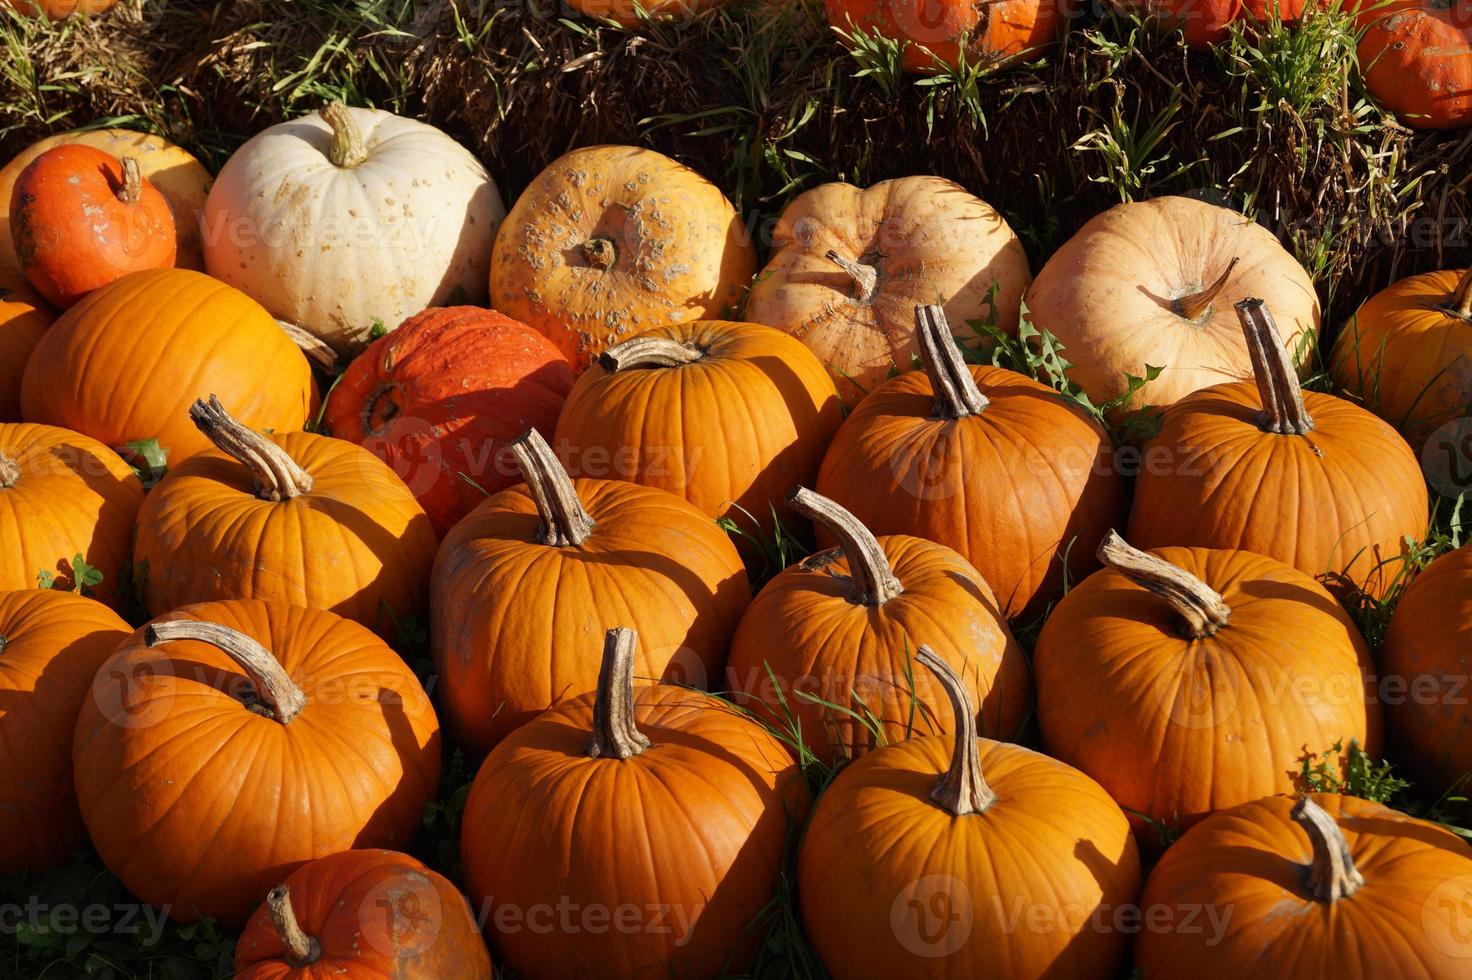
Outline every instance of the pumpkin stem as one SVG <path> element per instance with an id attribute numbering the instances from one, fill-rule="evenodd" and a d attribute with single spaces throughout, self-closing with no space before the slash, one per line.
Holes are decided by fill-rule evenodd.
<path id="1" fill-rule="evenodd" d="M 1228 624 L 1231 611 L 1220 595 L 1194 575 L 1160 558 L 1130 546 L 1117 532 L 1111 529 L 1099 545 L 1097 556 L 1103 564 L 1119 572 L 1136 584 L 1164 598 L 1183 619 L 1183 634 L 1190 639 L 1203 639 L 1211 636 Z"/>
<path id="2" fill-rule="evenodd" d="M 1313 849 L 1313 859 L 1307 870 L 1307 886 L 1312 897 L 1319 901 L 1332 903 L 1340 899 L 1352 896 L 1364 883 L 1363 875 L 1356 868 L 1346 839 L 1334 819 L 1307 795 L 1299 799 L 1291 811 L 1291 818 L 1306 831 Z"/>
<path id="3" fill-rule="evenodd" d="M 596 524 L 581 503 L 572 480 L 565 468 L 542 436 L 534 429 L 530 429 L 508 447 L 515 457 L 521 472 L 531 492 L 543 524 L 539 537 L 542 543 L 555 547 L 580 546 L 591 534 Z"/>
<path id="4" fill-rule="evenodd" d="M 582 244 L 581 251 L 584 258 L 590 266 L 600 270 L 605 271 L 613 267 L 617 259 L 617 250 L 613 240 L 603 236 L 598 236 L 590 239 Z"/>
<path id="5" fill-rule="evenodd" d="M 641 336 L 624 342 L 601 353 L 597 359 L 600 366 L 610 374 L 629 369 L 648 367 L 678 367 L 697 362 L 706 356 L 706 352 L 697 347 L 666 338 L 651 336 Z"/>
<path id="6" fill-rule="evenodd" d="M 20 479 L 21 473 L 19 465 L 14 459 L 0 452 L 0 490 L 11 488 Z"/>
<path id="7" fill-rule="evenodd" d="M 122 185 L 117 194 L 117 198 L 121 203 L 130 205 L 138 203 L 142 194 L 142 174 L 137 159 L 132 157 L 122 157 L 121 161 L 122 175 Z"/>
<path id="8" fill-rule="evenodd" d="M 860 304 L 868 304 L 872 302 L 877 291 L 878 275 L 875 267 L 848 259 L 833 250 L 829 250 L 826 254 L 827 259 L 837 265 L 849 275 L 858 289 L 857 299 Z"/>
<path id="9" fill-rule="evenodd" d="M 1217 299 L 1228 283 L 1232 274 L 1239 263 L 1241 258 L 1233 258 L 1226 270 L 1215 282 L 1198 292 L 1178 298 L 1173 303 L 1174 311 L 1183 318 L 1189 321 L 1196 322 L 1208 313 L 1213 302 Z"/>
<path id="10" fill-rule="evenodd" d="M 936 394 L 936 416 L 954 420 L 982 413 L 990 403 L 978 387 L 957 346 L 941 306 L 916 306 L 916 324 L 922 362 Z"/>
<path id="11" fill-rule="evenodd" d="M 257 496 L 264 500 L 278 502 L 292 499 L 311 490 L 314 484 L 311 474 L 301 467 L 276 443 L 242 424 L 227 413 L 216 396 L 212 394 L 207 402 L 202 399 L 195 401 L 189 411 L 191 419 L 199 430 L 219 449 L 249 469 L 253 473 Z"/>
<path id="12" fill-rule="evenodd" d="M 285 320 L 275 319 L 277 324 L 310 361 L 328 373 L 335 370 L 337 362 L 337 352 L 318 337 L 300 326 Z"/>
<path id="13" fill-rule="evenodd" d="M 1456 318 L 1472 321 L 1472 267 L 1469 267 L 1463 275 L 1453 294 L 1449 298 L 1445 311 Z"/>
<path id="14" fill-rule="evenodd" d="M 849 601 L 857 604 L 877 607 L 903 593 L 903 586 L 895 576 L 883 550 L 875 537 L 858 518 L 833 501 L 799 485 L 787 495 L 786 502 L 791 509 L 819 525 L 837 540 L 847 560 L 854 588 Z"/>
<path id="15" fill-rule="evenodd" d="M 330 101 L 319 110 L 319 115 L 331 128 L 332 140 L 328 155 L 329 161 L 335 166 L 341 168 L 354 168 L 366 161 L 368 154 L 359 128 L 353 119 L 349 108 L 342 102 Z"/>
<path id="16" fill-rule="evenodd" d="M 1262 428 L 1269 433 L 1304 435 L 1314 430 L 1315 422 L 1306 409 L 1297 373 L 1270 311 L 1261 299 L 1248 298 L 1237 304 L 1236 309 L 1244 330 L 1256 380 L 1263 406 Z"/>
<path id="17" fill-rule="evenodd" d="M 633 628 L 622 627 L 607 630 L 594 705 L 594 727 L 585 753 L 591 758 L 606 757 L 625 760 L 642 753 L 652 742 L 636 728 L 633 691 L 634 653 L 637 635 Z"/>
<path id="18" fill-rule="evenodd" d="M 286 963 L 296 970 L 309 965 L 320 959 L 323 951 L 318 940 L 305 934 L 296 918 L 291 904 L 289 886 L 282 884 L 272 889 L 267 896 L 267 914 L 284 948 Z"/>
<path id="19" fill-rule="evenodd" d="M 153 622 L 144 629 L 145 646 L 152 648 L 162 643 L 184 640 L 191 640 L 206 643 L 219 649 L 236 662 L 251 680 L 257 696 L 271 711 L 276 720 L 285 725 L 295 719 L 307 704 L 306 695 L 291 679 L 278 660 L 256 640 L 240 632 L 218 624 L 191 620 Z"/>
<path id="20" fill-rule="evenodd" d="M 916 659 L 937 677 L 949 697 L 956 721 L 956 739 L 950 766 L 941 776 L 931 792 L 931 798 L 954 816 L 982 813 L 996 801 L 997 795 L 986 782 L 981 769 L 975 713 L 961 680 L 950 665 L 943 660 L 928 646 L 920 645 Z"/>

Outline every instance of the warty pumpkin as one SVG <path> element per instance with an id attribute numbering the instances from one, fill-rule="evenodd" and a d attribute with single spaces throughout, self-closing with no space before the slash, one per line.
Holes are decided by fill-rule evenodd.
<path id="1" fill-rule="evenodd" d="M 1143 548 L 1177 544 L 1211 548 L 1248 550 L 1275 558 L 1324 580 L 1341 594 L 1359 590 L 1380 598 L 1400 576 L 1407 538 L 1418 542 L 1427 531 L 1428 493 L 1419 464 L 1407 444 L 1388 424 L 1350 402 L 1323 393 L 1303 392 L 1268 308 L 1259 300 L 1247 300 L 1237 306 L 1254 360 L 1255 382 L 1228 383 L 1195 393 L 1167 410 L 1161 432 L 1145 446 L 1128 533 Z"/>
<path id="2" fill-rule="evenodd" d="M 1113 401 L 1128 391 L 1126 375 L 1144 378 L 1150 365 L 1164 370 L 1135 395 L 1135 406 L 1167 406 L 1201 388 L 1249 377 L 1253 366 L 1232 304 L 1251 296 L 1262 297 L 1282 321 L 1284 341 L 1293 352 L 1310 343 L 1320 324 L 1320 308 L 1311 278 L 1271 232 L 1235 211 L 1184 197 L 1164 197 L 1120 205 L 1095 217 L 1049 259 L 1028 292 L 1026 302 L 1034 325 L 1061 340 L 1071 365 L 1067 375 L 1098 405 Z"/>
<path id="3" fill-rule="evenodd" d="M 134 558 L 143 571 L 143 594 L 150 614 L 156 616 L 186 604 L 221 599 L 258 599 L 328 610 L 355 621 L 392 640 L 406 619 L 423 619 L 427 584 L 438 543 L 432 525 L 409 490 L 382 460 L 350 442 L 304 432 L 264 436 L 239 423 L 214 396 L 191 405 L 190 418 L 217 448 L 175 466 L 149 493 L 138 515 Z"/>
<path id="4" fill-rule="evenodd" d="M 54 312 L 21 275 L 9 275 L 0 270 L 0 422 L 20 421 L 20 387 L 25 367 L 35 347 L 55 318 Z"/>
<path id="5" fill-rule="evenodd" d="M 510 445 L 527 482 L 487 499 L 447 534 L 435 561 L 431 590 L 431 645 L 447 721 L 462 743 L 482 753 L 549 706 L 594 689 L 598 674 L 598 640 L 610 621 L 632 622 L 640 634 L 636 657 L 639 676 L 706 688 L 720 675 L 733 629 L 750 600 L 750 585 L 734 544 L 708 516 L 669 492 L 619 481 L 570 478 L 543 438 L 533 429 Z"/>
<path id="6" fill-rule="evenodd" d="M 747 229 L 732 205 L 711 182 L 678 162 L 652 150 L 626 146 L 597 146 L 573 150 L 546 167 L 519 197 L 497 236 L 491 264 L 490 291 L 494 308 L 540 331 L 555 343 L 579 370 L 604 350 L 652 328 L 723 315 L 736 306 L 755 269 L 755 254 Z"/>
<path id="7" fill-rule="evenodd" d="M 1465 977 L 1471 945 L 1466 928 L 1467 909 L 1472 906 L 1472 851 L 1451 831 L 1366 800 L 1329 794 L 1313 794 L 1296 800 L 1275 795 L 1209 817 L 1174 844 L 1149 876 L 1141 904 L 1144 920 L 1158 925 L 1140 930 L 1135 957 L 1144 979 L 1240 980 L 1244 976 L 1330 976 L 1353 980 L 1407 977 L 1447 980 Z"/>
<path id="8" fill-rule="evenodd" d="M 22 13 L 34 16 L 45 16 L 52 20 L 60 20 L 76 15 L 89 15 L 101 13 L 113 7 L 118 0 L 6 0 L 9 4 Z"/>
<path id="9" fill-rule="evenodd" d="M 483 304 L 492 243 L 505 211 L 499 191 L 477 158 L 445 134 L 427 124 L 380 110 L 353 108 L 334 102 L 315 113 L 265 129 L 242 146 L 225 164 L 209 193 L 203 216 L 207 272 L 258 300 L 273 315 L 311 331 L 341 353 L 355 354 L 367 346 L 376 323 L 392 331 L 407 317 L 460 296 L 463 303 Z"/>
<path id="10" fill-rule="evenodd" d="M 772 259 L 754 283 L 746 307 L 745 318 L 782 329 L 806 343 L 833 372 L 844 399 L 852 405 L 892 374 L 910 370 L 918 349 L 913 330 L 913 309 L 918 305 L 941 304 L 949 321 L 965 336 L 975 337 L 966 322 L 989 321 L 1007 333 L 1016 332 L 1022 296 L 1031 279 L 1026 253 L 1010 226 L 992 207 L 951 181 L 925 175 L 882 182 L 865 190 L 838 182 L 806 191 L 786 207 L 773 232 Z"/>
<path id="11" fill-rule="evenodd" d="M 60 318 L 40 341 L 28 363 L 21 387 L 22 412 L 26 420 L 67 426 L 124 452 L 132 441 L 158 439 L 172 466 L 212 446 L 190 421 L 187 408 L 196 400 L 217 392 L 242 423 L 256 429 L 289 432 L 302 430 L 317 397 L 309 363 L 269 314 L 246 295 L 203 274 L 177 269 L 135 273 L 90 294 Z"/>
<path id="12" fill-rule="evenodd" d="M 1278 561 L 1248 552 L 1183 547 L 1142 553 L 1111 532 L 1098 551 L 1105 567 L 1064 596 L 1041 632 L 1034 655 L 1038 724 L 1048 753 L 1094 777 L 1124 809 L 1168 825 L 1188 826 L 1212 812 L 1274 793 L 1292 792 L 1302 753 L 1354 741 L 1373 756 L 1380 746 L 1381 712 L 1373 696 L 1372 665 L 1366 645 L 1348 615 L 1314 579 Z"/>
<path id="13" fill-rule="evenodd" d="M 965 559 L 948 547 L 904 534 L 876 538 L 856 517 L 832 501 L 799 486 L 788 495 L 786 504 L 840 544 L 781 572 L 765 586 L 744 615 L 732 641 L 727 673 L 729 689 L 770 725 L 793 729 L 817 758 L 830 762 L 857 757 L 878 745 L 920 734 L 953 730 L 956 723 L 940 684 L 914 668 L 913 658 L 920 642 L 927 642 L 963 679 L 970 702 L 978 707 L 982 732 L 994 737 L 1014 738 L 1028 716 L 1032 692 L 1027 666 L 988 584 Z"/>
<path id="14" fill-rule="evenodd" d="M 574 476 L 613 478 L 664 489 L 682 497 L 713 518 L 730 518 L 748 535 L 772 526 L 774 508 L 782 509 L 782 496 L 795 484 L 813 482 L 825 449 L 841 421 L 841 408 L 832 382 L 818 359 L 798 341 L 772 328 L 746 323 L 698 321 L 653 330 L 609 349 L 578 380 L 558 421 L 555 442 Z"/>
<path id="15" fill-rule="evenodd" d="M 1019 745 L 979 738 L 966 686 L 945 660 L 923 645 L 916 660 L 936 676 L 951 701 L 956 733 L 917 737 L 875 750 L 841 771 L 819 800 L 798 854 L 798 887 L 804 928 L 829 972 L 836 977 L 991 977 L 1021 980 L 1043 977 L 1110 980 L 1119 976 L 1128 955 L 1129 936 L 1114 918 L 1137 899 L 1141 881 L 1140 859 L 1126 816 L 1095 781 L 1065 764 Z"/>
<path id="16" fill-rule="evenodd" d="M 901 55 L 903 68 L 910 73 L 933 74 L 958 67 L 962 63 L 1000 65 L 1037 58 L 1054 44 L 1069 7 L 1069 0 L 1003 0 L 979 4 L 973 0 L 825 0 L 824 6 L 830 26 L 846 35 L 858 31 L 893 40 L 905 45 Z"/>
<path id="17" fill-rule="evenodd" d="M 908 534 L 952 547 L 979 570 L 1008 616 L 1033 621 L 1062 593 L 1066 581 L 1076 581 L 1095 568 L 1094 552 L 1102 536 L 1125 513 L 1127 489 L 1104 430 L 1050 388 L 1007 369 L 965 365 L 940 306 L 915 308 L 923 369 L 889 380 L 860 402 L 841 427 L 825 455 L 816 490 L 849 510 L 875 534 Z"/>
<path id="18" fill-rule="evenodd" d="M 625 27 L 632 28 L 640 26 L 646 19 L 658 21 L 689 18 L 725 5 L 729 0 L 568 0 L 568 4 L 572 9 L 585 16 L 613 21 Z"/>
<path id="19" fill-rule="evenodd" d="M 475 918 L 464 896 L 447 879 L 406 854 L 382 849 L 355 849 L 329 855 L 301 865 L 270 893 L 245 927 L 235 947 L 235 980 L 288 980 L 330 976 L 351 980 L 493 980 L 492 965 Z"/>
<path id="20" fill-rule="evenodd" d="M 1388 4 L 1364 0 L 1351 6 L 1359 12 L 1358 60 L 1369 92 L 1407 126 L 1423 129 L 1455 130 L 1472 125 L 1472 21 L 1458 0 L 1392 0 Z"/>
<path id="21" fill-rule="evenodd" d="M 608 630 L 596 690 L 547 711 L 508 736 L 481 765 L 466 804 L 462 824 L 462 853 L 471 900 L 488 910 L 487 929 L 499 960 L 528 980 L 620 977 L 629 980 L 704 980 L 748 967 L 761 937 L 755 923 L 776 890 L 786 842 L 809 807 L 807 786 L 782 741 L 723 701 L 687 688 L 662 684 L 634 686 L 636 637 L 630 629 Z"/>
<path id="22" fill-rule="evenodd" d="M 83 596 L 32 588 L 0 592 L 0 711 L 0 810 L 0 875 L 46 871 L 63 863 L 87 843 L 73 785 L 71 754 L 73 732 L 83 699 L 90 692 L 95 672 L 132 630 L 109 608 Z"/>
<path id="23" fill-rule="evenodd" d="M 7 529 L 4 547 L 0 547 L 0 591 L 34 589 L 42 572 L 56 573 L 60 585 L 76 587 L 74 559 L 78 555 L 104 575 L 101 582 L 91 588 L 97 598 L 112 605 L 117 601 L 117 586 L 127 571 L 133 524 L 143 500 L 143 487 L 131 468 L 106 446 L 76 432 L 52 426 L 21 423 L 0 423 L 0 526 Z"/>
<path id="24" fill-rule="evenodd" d="M 100 668 L 77 723 L 72 757 L 81 812 L 100 858 L 133 894 L 186 923 L 208 914 L 237 929 L 272 888 L 301 863 L 351 848 L 407 846 L 419 826 L 423 804 L 436 792 L 440 769 L 439 727 L 428 697 L 409 667 L 371 632 L 330 612 L 256 601 L 229 601 L 186 606 L 154 621 L 128 639 Z"/>
<path id="25" fill-rule="evenodd" d="M 1203 50 L 1227 40 L 1231 24 L 1244 19 L 1256 21 L 1261 29 L 1278 29 L 1282 26 L 1290 27 L 1300 20 L 1314 4 L 1309 0 L 1110 0 L 1110 6 L 1123 14 L 1154 18 L 1167 28 L 1180 27 L 1188 44 L 1194 49 Z"/>

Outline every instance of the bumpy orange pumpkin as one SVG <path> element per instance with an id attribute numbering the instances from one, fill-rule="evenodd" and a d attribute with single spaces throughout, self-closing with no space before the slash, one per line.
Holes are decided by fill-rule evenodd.
<path id="1" fill-rule="evenodd" d="M 698 321 L 657 329 L 605 351 L 576 384 L 558 422 L 555 442 L 573 475 L 619 479 L 669 490 L 713 517 L 729 517 L 753 532 L 748 516 L 770 527 L 773 508 L 793 485 L 813 481 L 827 445 L 842 420 L 835 388 L 818 360 L 799 342 L 775 330 L 753 324 Z"/>
<path id="2" fill-rule="evenodd" d="M 956 734 L 925 736 L 878 749 L 843 770 L 819 800 L 799 853 L 798 883 L 804 925 L 827 969 L 836 977 L 1050 977 L 1109 980 L 1119 976 L 1127 956 L 1129 937 L 1113 917 L 1136 900 L 1141 882 L 1140 860 L 1127 818 L 1098 784 L 1073 768 L 1021 746 L 979 738 L 965 685 L 944 660 L 922 645 L 917 661 L 936 675 L 952 702 Z"/>
<path id="3" fill-rule="evenodd" d="M 742 219 L 714 185 L 680 163 L 651 150 L 625 146 L 599 146 L 574 150 L 551 164 L 523 192 L 498 232 L 492 256 L 490 286 L 493 307 L 547 335 L 579 369 L 605 349 L 655 327 L 724 315 L 736 305 L 755 268 L 755 253 Z"/>
<path id="4" fill-rule="evenodd" d="M 929 74 L 959 65 L 963 49 L 968 63 L 1005 63 L 1036 58 L 1055 42 L 1068 6 L 1067 0 L 1004 0 L 982 3 L 971 0 L 824 0 L 830 26 L 845 33 L 857 30 L 905 43 L 902 59 L 905 71 Z"/>
<path id="5" fill-rule="evenodd" d="M 792 728 L 817 757 L 830 761 L 856 757 L 878 745 L 920 733 L 955 730 L 949 703 L 938 683 L 913 667 L 919 642 L 929 643 L 963 679 L 970 702 L 979 706 L 982 730 L 992 737 L 1013 738 L 1025 720 L 1032 695 L 1027 666 L 989 586 L 962 556 L 942 545 L 901 534 L 876 539 L 850 512 L 809 490 L 800 487 L 787 496 L 787 504 L 841 544 L 782 572 L 765 586 L 742 619 L 731 645 L 727 684 L 769 724 Z"/>
<path id="6" fill-rule="evenodd" d="M 439 728 L 428 697 L 407 664 L 365 628 L 328 612 L 254 601 L 189 605 L 151 623 L 123 644 L 99 670 L 77 723 L 73 755 L 80 808 L 98 855 L 134 894 L 183 922 L 214 915 L 231 928 L 240 926 L 265 895 L 299 864 L 350 848 L 407 845 L 419 825 L 423 805 L 436 792 L 440 766 Z"/>
<path id="7" fill-rule="evenodd" d="M 330 976 L 352 980 L 493 980 L 492 965 L 474 917 L 463 895 L 446 879 L 406 854 L 378 849 L 342 851 L 301 865 L 273 890 L 248 923 L 235 947 L 236 980 L 292 980 Z"/>
<path id="8" fill-rule="evenodd" d="M 1386 4 L 1363 0 L 1357 4 L 1362 32 L 1357 55 L 1370 93 L 1408 126 L 1426 129 L 1460 129 L 1472 125 L 1472 20 L 1458 0 L 1392 0 Z"/>
<path id="9" fill-rule="evenodd" d="M 653 20 L 669 20 L 692 17 L 698 14 L 724 5 L 729 0 L 568 0 L 569 6 L 586 16 L 615 21 L 624 27 L 637 27 L 647 18 Z"/>
<path id="10" fill-rule="evenodd" d="M 75 588 L 77 584 L 72 564 L 77 554 L 104 576 L 91 590 L 99 599 L 110 604 L 116 601 L 118 584 L 127 569 L 132 526 L 143 499 L 143 487 L 128 465 L 107 447 L 80 434 L 52 426 L 14 423 L 0 425 L 0 526 L 8 529 L 0 553 L 0 590 L 34 589 L 42 572 L 55 573 L 58 585 Z"/>
<path id="11" fill-rule="evenodd" d="M 86 844 L 86 836 L 73 789 L 71 753 L 73 730 L 84 697 L 88 695 L 97 669 L 129 634 L 129 626 L 107 607 L 81 596 L 34 589 L 0 592 L 0 722 L 0 817 L 0 874 L 43 871 L 59 865 Z"/>
<path id="12" fill-rule="evenodd" d="M 1099 548 L 1106 566 L 1065 595 L 1043 629 L 1035 651 L 1039 725 L 1047 752 L 1095 777 L 1124 808 L 1168 824 L 1189 825 L 1211 812 L 1273 793 L 1291 792 L 1302 754 L 1355 740 L 1371 755 L 1378 751 L 1381 726 L 1380 705 L 1370 698 L 1372 666 L 1366 645 L 1343 609 L 1310 577 L 1280 562 L 1248 552 L 1166 547 L 1153 554 L 1137 551 L 1112 533 Z"/>
<path id="13" fill-rule="evenodd" d="M 940 307 L 918 307 L 916 313 L 924 369 L 888 381 L 863 400 L 844 423 L 824 459 L 816 490 L 848 509 L 876 534 L 909 534 L 953 547 L 981 572 L 1008 616 L 1034 620 L 1061 594 L 1066 579 L 1076 581 L 1095 567 L 1094 552 L 1105 531 L 1123 517 L 1126 494 L 1124 478 L 1115 465 L 1110 440 L 1100 427 L 1048 387 L 1008 370 L 964 364 Z"/>
<path id="14" fill-rule="evenodd" d="M 114 6 L 118 0 L 6 0 L 11 6 L 23 13 L 35 16 L 45 16 L 53 20 L 60 20 L 77 14 L 86 15 L 101 13 Z"/>
<path id="15" fill-rule="evenodd" d="M 1245 19 L 1272 24 L 1275 14 L 1279 24 L 1292 25 L 1302 18 L 1306 9 L 1314 5 L 1313 0 L 1110 0 L 1110 5 L 1122 13 L 1155 18 L 1167 27 L 1181 27 L 1188 45 L 1196 49 L 1206 49 L 1227 39 L 1231 23 Z"/>
<path id="16" fill-rule="evenodd" d="M 131 441 L 155 439 L 168 451 L 171 466 L 212 446 L 190 421 L 187 408 L 196 400 L 217 393 L 244 424 L 259 430 L 290 432 L 302 430 L 317 397 L 308 361 L 264 309 L 243 294 L 202 274 L 178 269 L 135 273 L 91 294 L 61 317 L 40 341 L 27 366 L 20 395 L 25 419 L 67 426 L 121 450 Z"/>
<path id="17" fill-rule="evenodd" d="M 1274 557 L 1312 575 L 1322 576 L 1339 592 L 1361 589 L 1378 598 L 1399 578 L 1407 538 L 1418 542 L 1427 531 L 1428 497 L 1420 466 L 1404 440 L 1386 423 L 1352 403 L 1323 393 L 1303 392 L 1266 306 L 1254 299 L 1238 305 L 1255 361 L 1256 382 L 1227 383 L 1193 394 L 1168 410 L 1160 434 L 1145 447 L 1128 536 L 1145 549 L 1176 544 L 1251 551 Z"/>
<path id="18" fill-rule="evenodd" d="M 1450 831 L 1366 800 L 1315 793 L 1299 800 L 1271 796 L 1215 815 L 1188 832 L 1168 850 L 1148 880 L 1141 904 L 1143 922 L 1156 924 L 1140 930 L 1135 958 L 1145 980 L 1190 976 L 1199 980 L 1240 980 L 1244 977 L 1330 976 L 1353 980 L 1407 977 L 1449 980 L 1466 976 L 1472 941 L 1466 927 L 1467 910 L 1472 907 L 1472 851 Z"/>
<path id="19" fill-rule="evenodd" d="M 265 437 L 242 425 L 214 398 L 191 406 L 190 416 L 218 449 L 195 455 L 173 469 L 152 489 L 139 512 L 134 558 L 146 571 L 144 595 L 151 616 L 191 603 L 222 599 L 258 599 L 329 610 L 393 638 L 404 620 L 422 618 L 426 603 L 425 589 L 438 543 L 431 524 L 410 491 L 379 458 L 350 442 L 302 432 Z"/>
<path id="20" fill-rule="evenodd" d="M 462 742 L 482 752 L 549 706 L 594 689 L 598 670 L 597 639 L 613 620 L 634 623 L 639 631 L 638 670 L 641 677 L 679 681 L 704 689 L 720 675 L 732 631 L 751 598 L 748 580 L 735 546 L 711 519 L 669 492 L 610 480 L 571 480 L 541 436 L 532 430 L 510 446 L 528 482 L 489 498 L 450 531 L 436 557 L 431 592 L 431 642 L 448 721 Z"/>
<path id="21" fill-rule="evenodd" d="M 526 978 L 664 980 L 703 980 L 743 970 L 761 938 L 751 927 L 775 894 L 786 841 L 806 815 L 809 794 L 799 771 L 780 740 L 721 700 L 686 688 L 659 684 L 634 688 L 636 638 L 629 629 L 608 630 L 596 691 L 549 710 L 506 738 L 482 764 L 468 798 L 462 824 L 462 853 L 470 895 L 488 911 L 488 930 L 500 960 Z"/>
<path id="22" fill-rule="evenodd" d="M 25 367 L 34 349 L 54 319 L 55 314 L 22 276 L 9 276 L 0 271 L 0 422 L 20 421 L 20 386 Z"/>

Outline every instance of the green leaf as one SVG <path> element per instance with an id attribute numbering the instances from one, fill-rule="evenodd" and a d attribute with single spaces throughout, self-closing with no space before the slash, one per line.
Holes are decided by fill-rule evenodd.
<path id="1" fill-rule="evenodd" d="M 131 463 L 140 480 L 149 487 L 157 483 L 167 472 L 168 449 L 160 444 L 157 438 L 129 441 L 126 445 Z"/>

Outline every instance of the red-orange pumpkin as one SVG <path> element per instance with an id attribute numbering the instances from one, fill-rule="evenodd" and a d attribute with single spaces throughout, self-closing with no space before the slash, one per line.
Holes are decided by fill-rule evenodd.
<path id="1" fill-rule="evenodd" d="M 1371 94 L 1408 126 L 1426 129 L 1459 129 L 1472 125 L 1472 20 L 1459 0 L 1363 0 L 1350 6 L 1359 8 L 1361 35 L 1357 57 Z"/>
<path id="2" fill-rule="evenodd" d="M 1271 25 L 1275 15 L 1279 24 L 1291 26 L 1303 17 L 1306 10 L 1316 5 L 1314 0 L 1111 0 L 1111 5 L 1122 13 L 1153 17 L 1169 28 L 1180 27 L 1188 44 L 1195 49 L 1206 49 L 1227 39 L 1231 23 L 1246 19 Z"/>
<path id="3" fill-rule="evenodd" d="M 929 74 L 957 67 L 963 55 L 970 64 L 1004 63 L 1035 58 L 1053 44 L 1070 6 L 1069 0 L 991 0 L 983 4 L 973 0 L 824 0 L 829 23 L 844 34 L 857 30 L 903 43 L 902 63 L 906 71 Z"/>
<path id="4" fill-rule="evenodd" d="M 118 0 L 8 0 L 11 6 L 23 13 L 35 16 L 45 16 L 53 20 L 60 20 L 76 14 L 88 15 L 104 12 L 116 4 Z"/>
<path id="5" fill-rule="evenodd" d="M 25 367 L 33 351 L 54 319 L 55 314 L 22 276 L 0 273 L 0 422 L 20 421 L 20 387 Z"/>

